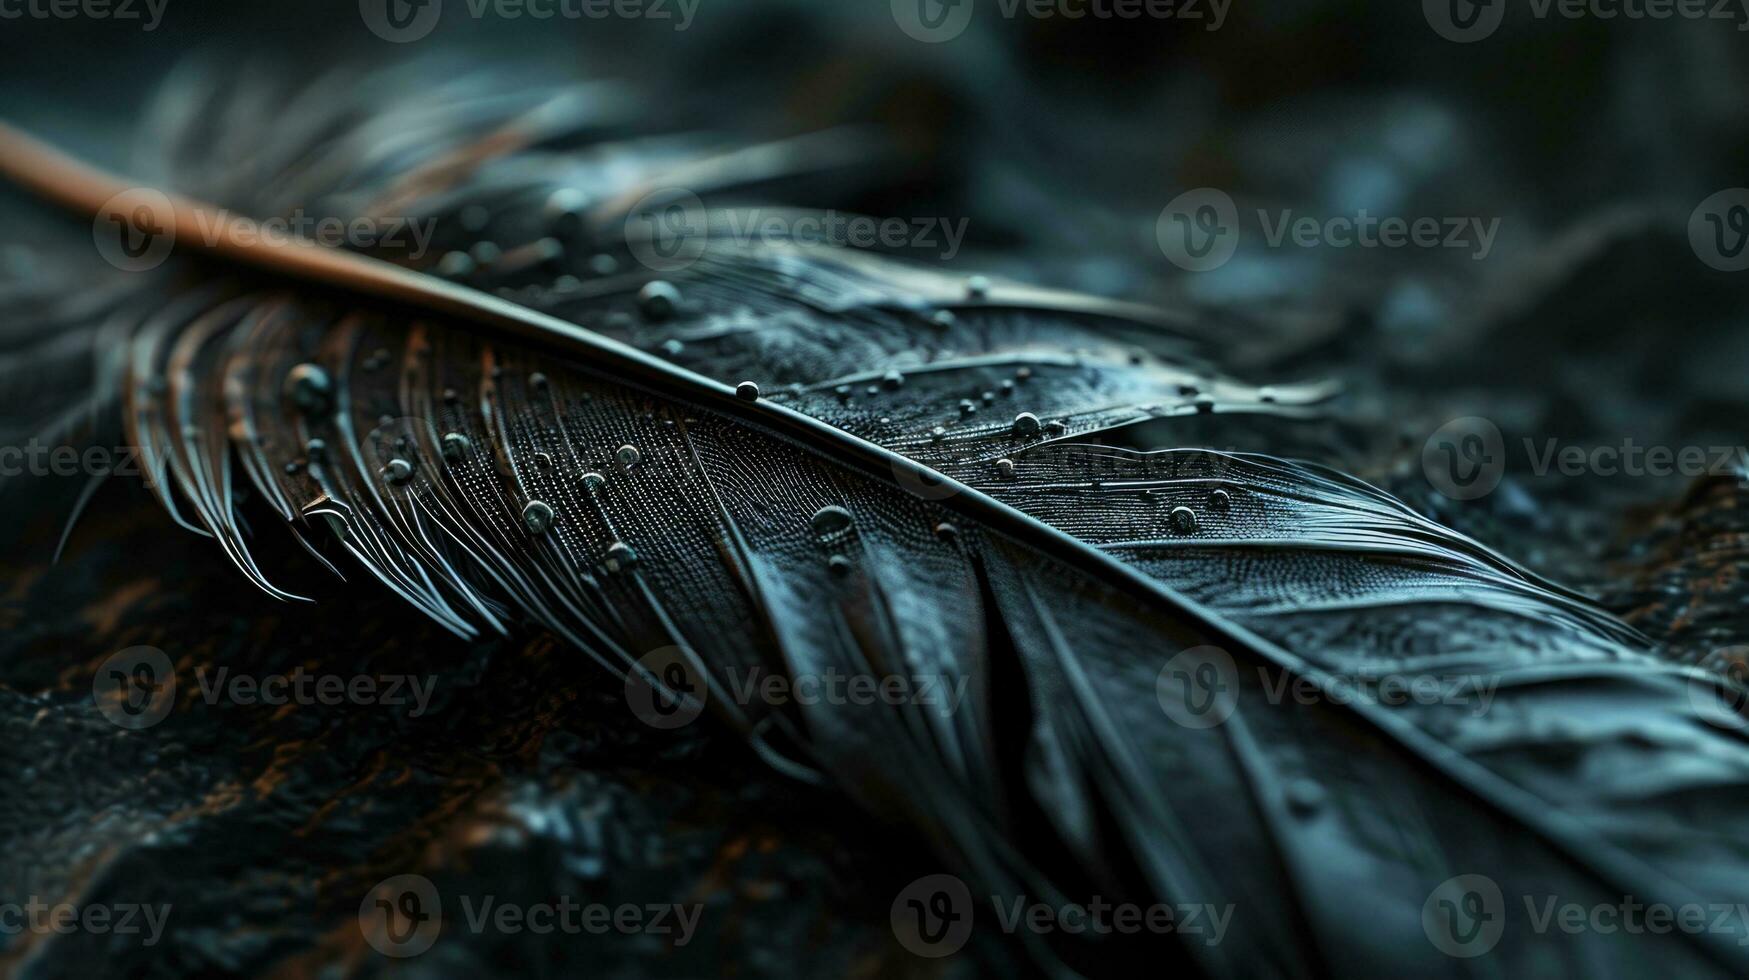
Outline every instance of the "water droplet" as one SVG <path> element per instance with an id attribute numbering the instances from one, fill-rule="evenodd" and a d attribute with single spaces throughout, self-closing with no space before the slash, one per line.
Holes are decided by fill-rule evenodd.
<path id="1" fill-rule="evenodd" d="M 1201 396 L 1196 399 L 1195 406 L 1198 413 L 1203 414 L 1209 414 L 1214 411 L 1215 403 L 1214 398 L 1206 396 Z"/>
<path id="2" fill-rule="evenodd" d="M 1315 781 L 1305 778 L 1295 778 L 1288 782 L 1285 789 L 1285 795 L 1288 806 L 1298 815 L 1305 816 L 1312 814 L 1323 804 L 1325 797 L 1324 789 Z"/>
<path id="3" fill-rule="evenodd" d="M 1260 400 L 1265 403 L 1274 403 L 1278 400 L 1278 396 L 1275 390 L 1268 386 L 1264 386 L 1258 389 L 1258 396 Z"/>
<path id="4" fill-rule="evenodd" d="M 1197 519 L 1194 511 L 1184 506 L 1178 506 L 1171 510 L 1169 516 L 1174 528 L 1181 533 L 1191 533 L 1197 529 Z"/>
<path id="5" fill-rule="evenodd" d="M 550 454 L 536 451 L 533 455 L 533 460 L 538 468 L 544 470 L 552 468 L 554 462 Z"/>
<path id="6" fill-rule="evenodd" d="M 1028 412 L 1022 412 L 1017 415 L 1012 424 L 1011 431 L 1012 437 L 1026 439 L 1035 438 L 1040 434 L 1042 427 L 1040 420 L 1035 414 Z"/>
<path id="7" fill-rule="evenodd" d="M 457 251 L 452 251 L 445 254 L 439 261 L 436 267 L 436 274 L 442 277 L 451 279 L 464 278 L 474 273 L 476 266 L 474 262 L 465 252 Z"/>
<path id="8" fill-rule="evenodd" d="M 598 491 L 605 483 L 605 479 L 601 474 L 594 472 L 586 472 L 581 476 L 580 481 L 587 492 L 594 493 Z"/>
<path id="9" fill-rule="evenodd" d="M 502 255 L 502 251 L 498 245 L 489 241 L 481 241 L 474 244 L 469 250 L 468 255 L 480 269 L 490 268 Z"/>
<path id="10" fill-rule="evenodd" d="M 637 465 L 641 459 L 641 453 L 634 445 L 626 444 L 618 448 L 615 453 L 615 460 L 623 468 L 629 469 Z"/>
<path id="11" fill-rule="evenodd" d="M 678 357 L 684 351 L 685 347 L 683 342 L 677 339 L 670 338 L 661 344 L 660 349 L 664 355 L 670 358 Z"/>
<path id="12" fill-rule="evenodd" d="M 555 516 L 553 508 L 545 502 L 537 500 L 531 500 L 524 507 L 522 513 L 522 520 L 525 527 L 530 533 L 538 535 L 543 534 L 552 526 Z"/>
<path id="13" fill-rule="evenodd" d="M 1197 384 L 1186 382 L 1178 384 L 1178 392 L 1181 397 L 1193 397 L 1201 392 Z"/>
<path id="14" fill-rule="evenodd" d="M 1215 489 L 1211 494 L 1208 502 L 1210 509 L 1219 512 L 1226 512 L 1230 507 L 1232 497 L 1226 489 Z"/>
<path id="15" fill-rule="evenodd" d="M 827 505 L 816 511 L 810 520 L 810 525 L 815 535 L 823 541 L 853 532 L 854 522 L 849 510 L 837 505 Z"/>
<path id="16" fill-rule="evenodd" d="M 461 209 L 458 216 L 459 223 L 464 231 L 476 233 L 484 229 L 490 221 L 490 211 L 482 205 L 472 204 Z"/>
<path id="17" fill-rule="evenodd" d="M 828 561 L 828 568 L 835 576 L 842 577 L 847 576 L 853 569 L 852 561 L 843 555 L 832 555 Z"/>
<path id="18" fill-rule="evenodd" d="M 940 540 L 947 542 L 952 542 L 956 540 L 958 536 L 958 530 L 952 523 L 946 522 L 936 524 L 933 530 L 936 537 Z"/>
<path id="19" fill-rule="evenodd" d="M 584 231 L 587 197 L 580 189 L 569 187 L 556 189 L 548 198 L 542 209 L 549 229 L 555 234 L 568 239 L 575 239 Z"/>
<path id="20" fill-rule="evenodd" d="M 295 475 L 302 471 L 304 465 L 295 459 L 284 464 L 284 472 L 290 475 Z"/>
<path id="21" fill-rule="evenodd" d="M 325 441 L 319 438 L 312 438 L 305 444 L 305 455 L 313 462 L 321 462 L 327 459 L 327 449 Z"/>
<path id="22" fill-rule="evenodd" d="M 608 572 L 618 572 L 630 570 L 637 564 L 639 557 L 635 549 L 622 541 L 615 541 L 606 548 L 603 563 Z"/>
<path id="23" fill-rule="evenodd" d="M 471 440 L 464 434 L 457 432 L 448 432 L 442 438 L 442 453 L 445 459 L 452 463 L 457 463 L 463 460 L 472 450 Z"/>
<path id="24" fill-rule="evenodd" d="M 603 253 L 592 256 L 588 263 L 589 271 L 598 276 L 608 276 L 617 272 L 619 268 L 619 262 L 614 256 Z"/>
<path id="25" fill-rule="evenodd" d="M 1059 436 L 1063 434 L 1067 431 L 1067 424 L 1060 420 L 1051 420 L 1045 424 L 1044 428 L 1047 435 L 1052 436 Z"/>
<path id="26" fill-rule="evenodd" d="M 760 389 L 756 382 L 748 381 L 741 381 L 736 388 L 736 395 L 740 400 L 751 402 L 757 401 L 760 395 Z"/>
<path id="27" fill-rule="evenodd" d="M 442 393 L 442 399 L 446 404 L 455 405 L 459 403 L 460 399 L 460 394 L 458 390 L 452 387 L 446 387 Z"/>
<path id="28" fill-rule="evenodd" d="M 318 414 L 324 412 L 330 407 L 332 392 L 332 382 L 327 372 L 321 366 L 311 363 L 303 363 L 292 368 L 287 374 L 286 389 L 293 402 L 304 414 Z"/>
<path id="29" fill-rule="evenodd" d="M 664 280 L 654 280 L 644 285 L 640 290 L 637 297 L 640 311 L 646 320 L 653 321 L 665 320 L 673 316 L 681 302 L 680 292 L 675 286 Z"/>
<path id="30" fill-rule="evenodd" d="M 896 370 L 889 370 L 881 377 L 881 387 L 890 390 L 895 390 L 903 386 L 905 380 L 902 374 Z"/>
<path id="31" fill-rule="evenodd" d="M 982 298 L 988 295 L 990 284 L 988 278 L 982 275 L 973 275 L 966 280 L 966 290 L 969 297 L 976 298 Z"/>
<path id="32" fill-rule="evenodd" d="M 1000 389 L 1003 395 L 1012 395 L 1016 389 L 1016 383 L 1011 379 L 1006 379 L 1000 383 Z"/>
<path id="33" fill-rule="evenodd" d="M 1015 474 L 1015 465 L 1011 459 L 1005 458 L 1001 458 L 996 461 L 996 466 L 999 476 L 1005 479 L 1012 479 Z"/>
<path id="34" fill-rule="evenodd" d="M 383 477 L 391 484 L 403 484 L 412 478 L 414 470 L 413 464 L 404 459 L 396 458 L 389 461 L 382 470 Z"/>
<path id="35" fill-rule="evenodd" d="M 847 400 L 851 398 L 853 390 L 849 384 L 839 384 L 834 389 L 834 393 L 842 400 Z"/>
<path id="36" fill-rule="evenodd" d="M 1031 368 L 1022 366 L 1015 371 L 1015 379 L 1020 382 L 1024 382 L 1028 380 L 1033 376 L 1033 372 Z"/>
<path id="37" fill-rule="evenodd" d="M 538 372 L 534 372 L 528 377 L 528 382 L 531 387 L 540 390 L 546 389 L 550 383 L 548 378 L 544 373 Z"/>
<path id="38" fill-rule="evenodd" d="M 978 408 L 977 404 L 968 399 L 964 399 L 959 402 L 959 411 L 962 416 L 969 416 L 975 414 Z"/>
<path id="39" fill-rule="evenodd" d="M 935 426 L 930 430 L 931 441 L 937 443 L 941 442 L 944 439 L 946 432 L 945 428 L 941 426 Z"/>
<path id="40" fill-rule="evenodd" d="M 951 328 L 956 322 L 956 316 L 952 311 L 946 310 L 939 310 L 934 313 L 930 321 L 933 326 L 939 330 L 945 331 Z"/>

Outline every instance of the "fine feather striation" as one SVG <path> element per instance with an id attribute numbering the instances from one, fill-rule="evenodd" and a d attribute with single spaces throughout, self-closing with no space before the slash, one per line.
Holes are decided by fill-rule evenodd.
<path id="1" fill-rule="evenodd" d="M 386 304 L 310 291 L 266 290 L 176 262 L 93 309 L 58 309 L 51 321 L 111 325 L 127 419 L 165 503 L 211 535 L 248 575 L 282 598 L 293 596 L 255 565 L 236 492 L 250 486 L 318 557 L 327 542 L 441 624 L 465 636 L 528 616 L 614 670 L 705 703 L 787 773 L 835 781 L 876 811 L 913 825 L 987 894 L 1227 905 L 1235 910 L 1225 943 L 1209 946 L 1188 935 L 1171 945 L 1210 974 L 1426 968 L 1420 911 L 1441 882 L 1461 873 L 1490 875 L 1512 897 L 1557 894 L 1564 902 L 1739 901 L 1743 850 L 1731 832 L 1746 756 L 1692 697 L 1696 677 L 1645 658 L 1636 636 L 1586 604 L 1368 487 L 1308 465 L 1241 453 L 1099 447 L 1089 441 L 1150 419 L 1243 412 L 1288 419 L 1309 412 L 1329 393 L 1318 385 L 1259 389 L 1219 377 L 1189 354 L 1167 321 L 1114 305 L 996 284 L 965 283 L 818 248 L 712 248 L 707 258 L 668 275 L 675 297 L 649 287 L 649 273 L 599 272 L 588 281 L 577 253 L 635 268 L 617 202 L 578 228 L 551 199 L 578 174 L 554 176 L 551 147 L 585 138 L 596 102 L 577 99 L 572 125 L 506 123 L 501 113 L 440 115 L 401 156 L 357 165 L 376 142 L 327 137 L 321 154 L 281 151 L 288 175 L 264 184 L 318 197 L 326 184 L 437 216 L 462 245 L 485 232 L 457 228 L 469 206 L 486 207 L 495 233 L 578 236 L 553 265 L 473 268 L 471 285 L 503 285 L 528 311 L 444 296 L 411 285 Z M 1608 965 L 1737 963 L 1742 953 L 1719 936 L 1620 947 L 1596 933 L 1550 948 L 1510 930 L 1496 954 L 1507 963 L 1575 973 Z M 948 704 L 773 705 L 740 693 L 759 674 L 933 677 L 964 694 Z M 1216 676 L 1222 722 L 1200 725 L 1169 710 L 1174 677 Z M 1042 964 L 1087 972 L 1113 942 L 1028 937 Z M 1430 678 L 1457 695 L 1433 703 L 1389 704 L 1368 684 L 1383 675 Z M 764 387 L 759 401 L 737 402 L 698 375 Z M 691 372 L 633 358 L 607 335 L 662 353 Z M 505 319 L 547 331 L 532 345 L 501 335 Z M 531 310 L 547 309 L 597 333 L 566 331 Z M 601 189 L 613 203 L 660 179 Z M 1492 706 L 1476 714 L 1478 684 L 1491 682 Z"/>

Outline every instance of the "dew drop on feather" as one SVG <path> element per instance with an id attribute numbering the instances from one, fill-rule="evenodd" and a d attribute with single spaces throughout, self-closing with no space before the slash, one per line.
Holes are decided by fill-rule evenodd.
<path id="1" fill-rule="evenodd" d="M 810 526 L 816 536 L 823 540 L 839 536 L 853 530 L 854 524 L 852 516 L 848 510 L 839 505 L 827 505 L 816 511 L 810 519 Z"/>
<path id="2" fill-rule="evenodd" d="M 681 302 L 681 295 L 675 286 L 664 280 L 655 280 L 644 285 L 639 291 L 637 298 L 640 311 L 646 320 L 654 322 L 668 319 L 674 315 Z"/>
<path id="3" fill-rule="evenodd" d="M 615 541 L 606 548 L 604 559 L 604 564 L 608 571 L 617 572 L 629 570 L 637 564 L 639 557 L 635 549 L 622 541 Z"/>
<path id="4" fill-rule="evenodd" d="M 332 381 L 324 368 L 312 363 L 303 363 L 292 368 L 287 377 L 286 388 L 294 404 L 305 414 L 315 414 L 323 412 L 329 407 L 332 396 Z"/>
<path id="5" fill-rule="evenodd" d="M 522 513 L 523 524 L 528 531 L 533 534 L 544 534 L 551 526 L 554 520 L 554 512 L 552 507 L 543 501 L 531 500 L 524 507 Z"/>

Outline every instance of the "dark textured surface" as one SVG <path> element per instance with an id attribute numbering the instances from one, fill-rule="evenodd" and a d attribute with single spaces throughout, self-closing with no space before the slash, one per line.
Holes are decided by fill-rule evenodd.
<path id="1" fill-rule="evenodd" d="M 1496 494 L 1463 504 L 1433 493 L 1421 470 L 1422 441 L 1449 417 L 1486 413 L 1517 441 L 1740 443 L 1743 288 L 1695 264 L 1665 202 L 1724 174 L 1744 144 L 1739 113 L 1701 96 L 1645 125 L 1639 95 L 1676 64 L 1728 78 L 1736 61 L 1682 35 L 1573 48 L 1555 36 L 1473 52 L 1463 77 L 1450 50 L 1411 70 L 1383 35 L 1358 44 L 1336 19 L 1235 10 L 1239 30 L 1293 39 L 1228 60 L 1202 37 L 1083 63 L 1040 30 L 1015 61 L 1071 87 L 1090 67 L 1142 79 L 1160 58 L 1220 85 L 1222 112 L 1203 119 L 1144 83 L 1098 94 L 1172 123 L 1147 142 L 1063 95 L 1036 103 L 977 46 L 950 55 L 992 73 L 975 84 L 931 62 L 839 63 L 835 15 L 749 17 L 713 42 L 770 57 L 728 86 L 713 57 L 668 58 L 674 74 L 641 85 L 703 96 L 617 101 L 586 139 L 649 135 L 721 101 L 714 125 L 765 132 L 774 79 L 806 79 L 779 129 L 875 118 L 904 152 L 843 172 L 830 152 L 789 173 L 726 174 L 727 193 L 974 214 L 989 266 L 1013 276 L 981 300 L 956 275 L 891 281 L 795 259 L 705 262 L 680 276 L 682 314 L 656 323 L 639 313 L 634 280 L 604 284 L 580 262 L 619 229 L 611 199 L 597 212 L 606 234 L 570 254 L 582 289 L 545 267 L 472 281 L 644 348 L 932 463 L 1098 545 L 1295 651 L 1335 665 L 1404 664 L 1449 678 L 1477 666 L 1572 669 L 1561 683 L 1523 683 L 1485 726 L 1439 710 L 1407 712 L 1413 725 L 1718 902 L 1741 892 L 1740 735 L 1695 724 L 1692 688 L 1658 661 L 1696 664 L 1741 682 L 1740 484 L 1536 475 L 1515 455 Z M 131 480 L 101 489 L 58 566 L 47 567 L 79 480 L 12 482 L 0 500 L 22 517 L 7 550 L 0 661 L 5 890 L 174 901 L 180 929 L 157 955 L 108 960 L 73 937 L 9 946 L 0 961 L 51 976 L 133 972 L 500 974 L 897 974 L 1010 970 L 1037 950 L 981 930 L 971 952 L 938 964 L 899 950 L 885 918 L 893 894 L 941 865 L 923 841 L 836 796 L 782 779 L 717 722 L 664 735 L 631 717 L 618 679 L 510 613 L 511 636 L 471 646 L 430 624 L 323 543 L 351 580 L 343 587 L 297 549 L 259 498 L 241 505 L 243 538 L 275 585 L 320 598 L 317 607 L 279 605 L 249 586 L 209 543 L 173 527 Z M 1095 657 L 1096 698 L 1167 787 L 1171 812 L 1236 887 L 1257 889 L 1247 940 L 1219 953 L 1272 972 L 1376 968 L 1393 954 L 1426 957 L 1416 903 L 1444 873 L 1486 867 L 1523 891 L 1574 875 L 1568 898 L 1610 900 L 1625 890 L 1577 883 L 1594 851 L 1552 858 L 1518 820 L 1504 819 L 1349 727 L 1287 711 L 1252 715 L 1239 750 L 1163 736 L 1152 695 L 1160 658 Z M 511 424 L 474 442 L 513 446 L 519 475 L 471 470 L 469 493 L 525 487 L 556 503 L 559 566 L 595 576 L 613 538 L 635 542 L 656 596 L 606 593 L 635 651 L 668 628 L 648 618 L 658 604 L 686 625 L 708 621 L 722 661 L 765 654 L 762 618 L 731 602 L 692 465 L 684 413 L 620 390 L 571 415 L 576 452 L 554 452 L 556 426 L 527 375 L 540 366 L 566 395 L 603 387 L 512 353 L 497 385 L 465 342 L 460 389 L 510 400 Z M 1222 276 L 1167 277 L 1128 246 L 1162 201 L 1124 199 L 1124 174 L 1153 171 L 1163 155 L 1186 184 L 1235 182 L 1334 207 L 1329 172 L 1386 173 L 1418 208 L 1500 213 L 1533 231 L 1494 265 L 1396 255 L 1274 256 Z M 883 595 L 935 649 L 1053 647 L 1037 615 L 981 618 L 1023 589 L 998 575 L 986 594 L 939 587 L 981 538 L 943 546 L 935 509 L 873 493 L 852 505 L 869 554 L 843 584 L 806 540 L 806 519 L 844 485 L 796 479 L 763 438 L 704 426 L 708 474 L 732 489 L 796 591 L 773 599 L 796 648 L 819 648 L 820 599 L 895 561 L 927 589 Z M 357 902 L 379 878 L 418 869 L 454 893 L 706 902 L 699 938 L 678 951 L 638 938 L 450 938 L 407 963 L 378 958 L 359 937 Z M 110 652 L 144 642 L 171 652 L 184 676 L 203 665 L 431 673 L 441 707 L 423 720 L 383 707 L 271 709 L 190 701 L 148 733 L 119 735 L 91 704 L 90 675 Z M 129 169 L 264 214 L 312 191 L 264 181 L 301 143 L 270 90 L 195 87 L 212 110 L 183 155 Z M 1165 831 L 1126 842 L 1081 809 L 1085 796 L 1033 779 L 1045 819 L 1015 824 L 1043 864 L 1136 887 L 1148 869 L 1062 858 L 1176 846 Z M 37 347 L 7 348 L 8 433 L 33 431 L 94 380 L 78 339 Z M 1616 946 L 1588 938 L 1503 944 L 1514 970 L 1625 976 L 1689 966 L 1681 939 Z M 392 364 L 352 377 L 360 436 L 383 414 L 457 421 L 451 409 L 401 403 L 400 325 L 378 338 L 325 330 L 331 364 L 355 363 L 385 342 Z M 1204 446 L 1313 457 L 1387 487 L 1409 508 L 1266 461 L 1137 453 L 1163 446 Z M 1076 644 L 1130 651 L 1139 620 L 1041 572 L 1077 617 Z M 543 180 L 486 166 L 505 243 L 539 235 Z M 1418 512 L 1592 595 L 1651 637 L 1653 648 L 1470 542 L 1420 526 Z M 1033 279 L 1168 301 L 1170 316 L 1136 325 L 1131 309 L 1006 292 Z M 1432 101 L 1340 90 L 1385 72 L 1417 77 L 1438 67 L 1475 84 Z M 1040 180 L 1036 146 L 1003 130 L 1016 114 L 1053 120 L 1059 180 Z M 601 522 L 575 481 L 585 468 L 643 496 Z M 1007 438 L 1018 411 L 1065 422 L 1065 441 L 1114 443 L 1097 451 Z M 370 90 L 438 106 L 475 82 L 421 83 L 417 67 Z M 1438 160 L 1377 152 L 1392 130 L 1446 133 Z M 287 123 L 272 153 L 221 122 L 239 116 Z M 1331 552 L 1358 524 L 1381 537 L 1383 558 Z M 351 176 L 363 186 L 428 157 L 429 143 Z M 1319 99 L 1272 101 L 1294 73 L 1329 87 Z M 1465 600 L 1435 615 L 1401 597 L 1456 589 Z M 644 447 L 641 474 L 619 473 L 610 454 L 624 440 Z M 1551 86 L 1520 66 L 1559 55 L 1571 70 Z M 1342 396 L 1278 383 L 1269 400 L 1258 383 L 1338 378 Z M 1294 609 L 1312 589 L 1342 595 L 1349 609 Z M 845 783 L 882 783 L 855 758 L 832 767 Z M 520 500 L 510 494 L 490 520 L 514 537 Z M 663 162 L 663 152 L 624 146 L 634 170 Z M 74 290 L 33 270 L 22 292 Z M 77 132 L 43 102 L 16 110 Z M 1235 506 L 1209 506 L 1215 486 L 1241 492 Z M 1180 503 L 1197 513 L 1193 534 L 1169 516 Z M 263 447 L 275 474 L 295 449 Z M 1073 962 L 1088 974 L 1112 967 L 1097 954 Z M 536 449 L 557 458 L 551 473 L 526 463 Z M 85 140 L 111 160 L 122 140 Z M 444 248 L 470 239 L 445 220 Z M 443 468 L 425 445 L 420 478 Z M 1034 684 L 1063 679 L 1031 662 Z M 714 145 L 682 138 L 679 157 Z"/>
<path id="2" fill-rule="evenodd" d="M 571 651 L 533 635 L 469 646 L 374 590 L 344 597 L 330 586 L 324 603 L 349 603 L 345 616 L 311 615 L 263 596 L 211 555 L 208 543 L 169 527 L 139 487 L 115 481 L 101 493 L 60 565 L 47 565 L 59 527 L 47 519 L 13 547 L 4 606 L 0 766 L 14 789 L 4 797 L 0 877 L 5 895 L 173 905 L 164 941 L 152 951 L 84 936 L 20 938 L 0 958 L 28 976 L 259 974 L 341 965 L 368 976 L 383 971 L 422 976 L 568 974 L 581 962 L 606 975 L 928 973 L 891 939 L 885 896 L 935 866 L 896 829 L 871 822 L 841 800 L 778 780 L 730 739 L 703 724 L 671 733 L 648 728 L 629 714 L 621 683 Z M 697 935 L 683 947 L 639 936 L 470 937 L 452 903 L 450 931 L 434 953 L 400 964 L 363 946 L 357 905 L 379 879 L 412 871 L 430 876 L 446 897 L 497 895 L 501 901 L 702 902 Z M 262 675 L 279 672 L 415 674 L 438 683 L 426 717 L 408 718 L 411 707 L 210 705 L 202 700 L 194 672 L 222 667 Z M 151 643 L 174 655 L 183 687 L 167 720 L 144 732 L 121 732 L 99 713 L 89 691 L 96 667 L 116 649 Z M 320 569 L 289 554 L 279 556 L 313 579 Z M 54 504 L 13 489 L 13 506 Z"/>

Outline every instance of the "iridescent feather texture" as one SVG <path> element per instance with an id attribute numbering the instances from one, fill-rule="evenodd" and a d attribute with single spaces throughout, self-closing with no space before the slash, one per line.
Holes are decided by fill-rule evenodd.
<path id="1" fill-rule="evenodd" d="M 1485 873 L 1509 896 L 1555 894 L 1574 902 L 1732 903 L 1749 900 L 1741 798 L 1749 749 L 1693 692 L 1730 683 L 1664 662 L 1636 632 L 1573 594 L 1349 476 L 1307 462 L 1165 442 L 1182 419 L 1268 426 L 1323 412 L 1335 389 L 1315 381 L 1256 386 L 1220 373 L 1162 312 L 985 277 L 970 279 L 815 243 L 740 243 L 706 210 L 695 260 L 655 271 L 630 219 L 666 187 L 746 195 L 783 178 L 834 170 L 879 138 L 792 139 L 724 152 L 699 141 L 639 131 L 625 93 L 598 85 L 491 92 L 456 80 L 413 105 L 376 103 L 366 87 L 325 79 L 300 92 L 174 93 L 156 119 L 179 191 L 178 221 L 219 220 L 203 198 L 245 214 L 398 215 L 438 221 L 437 253 L 367 255 L 178 236 L 185 255 L 95 289 L 22 298 L 5 315 L 8 346 L 77 336 L 105 354 L 86 380 L 115 405 L 165 507 L 275 598 L 304 598 L 251 555 L 253 536 L 289 532 L 339 575 L 361 571 L 464 638 L 536 623 L 610 670 L 703 705 L 787 776 L 829 783 L 924 839 L 980 893 L 1231 907 L 1227 937 L 1021 935 L 1042 970 L 1091 973 L 1122 949 L 1224 976 L 1406 971 L 1468 975 L 1468 960 L 1433 955 L 1421 917 L 1444 880 Z M 1575 977 L 1658 967 L 1740 975 L 1748 958 L 1727 936 L 1577 934 L 1554 946 L 1509 929 L 1492 965 Z M 934 704 L 761 704 L 732 694 L 746 672 L 935 677 L 964 697 Z M 52 153 L 6 132 L 0 169 L 89 216 L 116 185 L 90 173 L 44 172 Z M 1215 676 L 1221 723 L 1199 724 L 1169 709 L 1171 676 Z M 274 107 L 283 125 L 254 141 L 215 124 Z M 1387 678 L 1450 694 L 1406 701 L 1380 695 Z M 282 525 L 248 525 L 244 490 Z M 88 348 L 60 339 L 70 363 Z"/>

